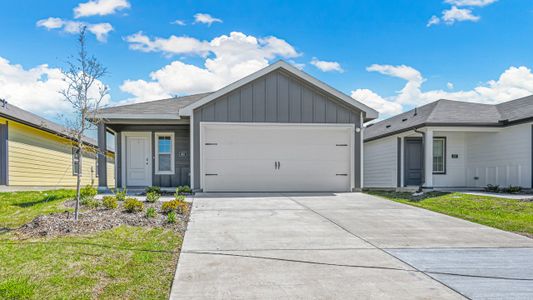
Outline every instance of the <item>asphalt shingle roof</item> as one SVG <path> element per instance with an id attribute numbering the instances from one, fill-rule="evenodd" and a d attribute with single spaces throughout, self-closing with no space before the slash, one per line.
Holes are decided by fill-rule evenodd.
<path id="1" fill-rule="evenodd" d="M 22 109 L 16 106 L 6 102 L 5 106 L 0 105 L 0 115 L 10 119 L 24 123 L 35 128 L 41 129 L 56 134 L 66 137 L 68 137 L 68 129 L 65 127 L 54 122 L 48 120 L 30 112 Z M 84 142 L 92 145 L 97 146 L 97 141 L 93 139 L 88 137 L 84 137 Z"/>
<path id="2" fill-rule="evenodd" d="M 505 122 L 513 122 L 533 117 L 533 95 L 495 105 L 448 100 L 442 99 L 425 105 L 371 125 L 365 129 L 365 140 L 369 140 L 384 136 L 398 133 L 418 127 L 429 125 L 454 126 L 460 125 L 471 126 L 497 126 L 501 125 Z"/>
<path id="3" fill-rule="evenodd" d="M 100 114 L 166 114 L 173 113 L 178 114 L 179 110 L 203 98 L 212 93 L 203 93 L 199 94 L 195 94 L 186 96 L 169 98 L 165 99 L 151 101 L 131 104 L 117 106 L 100 109 Z"/>

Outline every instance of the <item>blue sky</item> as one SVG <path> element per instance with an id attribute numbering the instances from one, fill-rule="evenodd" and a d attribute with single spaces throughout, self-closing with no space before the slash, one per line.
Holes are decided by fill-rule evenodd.
<path id="1" fill-rule="evenodd" d="M 69 109 L 56 92 L 62 85 L 59 69 L 75 50 L 75 31 L 80 22 L 89 25 L 89 49 L 108 68 L 109 73 L 102 81 L 110 87 L 109 105 L 212 90 L 222 86 L 279 59 L 285 59 L 332 86 L 379 110 L 384 117 L 442 98 L 491 103 L 495 103 L 533 94 L 533 0 L 417 0 L 316 1 L 185 1 L 80 0 L 76 1 L 0 1 L 0 98 L 46 117 L 57 120 L 57 112 Z"/>

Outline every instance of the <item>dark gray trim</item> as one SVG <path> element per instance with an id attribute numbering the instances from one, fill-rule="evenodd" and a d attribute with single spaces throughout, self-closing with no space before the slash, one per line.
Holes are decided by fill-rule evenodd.
<path id="1" fill-rule="evenodd" d="M 122 143 L 122 139 L 121 141 L 122 136 L 121 132 L 116 132 L 116 136 L 115 155 L 115 165 L 116 175 L 115 186 L 118 187 L 122 187 L 122 147 L 121 149 Z"/>
<path id="2" fill-rule="evenodd" d="M 532 124 L 531 135 L 531 168 L 530 172 L 531 176 L 531 187 L 533 190 L 533 126 Z"/>
<path id="3" fill-rule="evenodd" d="M 397 139 L 397 187 L 401 187 L 401 142 L 402 140 L 399 136 Z"/>
<path id="4" fill-rule="evenodd" d="M 98 123 L 98 130 L 97 134 L 98 144 L 97 156 L 98 168 L 97 172 L 98 176 L 98 186 L 100 187 L 107 188 L 107 156 L 106 158 L 107 150 L 107 131 L 106 127 L 104 123 Z"/>
<path id="5" fill-rule="evenodd" d="M 6 121 L 6 124 L 0 124 L 0 185 L 7 185 L 9 184 L 8 177 L 8 124 Z"/>
<path id="6" fill-rule="evenodd" d="M 444 147 L 443 151 L 444 161 L 444 172 L 436 172 L 433 170 L 432 174 L 435 175 L 446 175 L 447 171 L 447 138 L 444 136 L 434 136 L 433 139 L 433 144 L 436 138 L 437 139 L 443 139 L 444 141 Z"/>

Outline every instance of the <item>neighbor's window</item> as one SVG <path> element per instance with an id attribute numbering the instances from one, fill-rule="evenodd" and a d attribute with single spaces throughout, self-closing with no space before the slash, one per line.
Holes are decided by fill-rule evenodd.
<path id="1" fill-rule="evenodd" d="M 174 133 L 155 133 L 156 147 L 156 174 L 174 174 Z"/>
<path id="2" fill-rule="evenodd" d="M 444 138 L 434 138 L 433 141 L 433 173 L 436 174 L 444 174 L 446 171 L 446 167 L 445 169 L 446 163 L 446 139 Z"/>
<path id="3" fill-rule="evenodd" d="M 72 150 L 72 174 L 75 175 L 81 174 L 81 152 L 79 148 L 77 147 L 73 147 Z"/>

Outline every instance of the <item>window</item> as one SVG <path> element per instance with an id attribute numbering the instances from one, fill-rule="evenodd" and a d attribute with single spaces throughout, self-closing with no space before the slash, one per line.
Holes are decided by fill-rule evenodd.
<path id="1" fill-rule="evenodd" d="M 78 171 L 80 175 L 82 174 L 81 165 L 81 152 L 79 148 L 77 147 L 73 147 L 72 150 L 72 174 L 74 175 L 78 175 Z"/>
<path id="2" fill-rule="evenodd" d="M 433 173 L 436 174 L 445 174 L 446 172 L 446 139 L 442 137 L 437 137 L 433 139 Z"/>
<path id="3" fill-rule="evenodd" d="M 156 156 L 155 160 L 156 168 L 156 174 L 174 174 L 174 133 L 155 133 L 156 149 Z"/>

